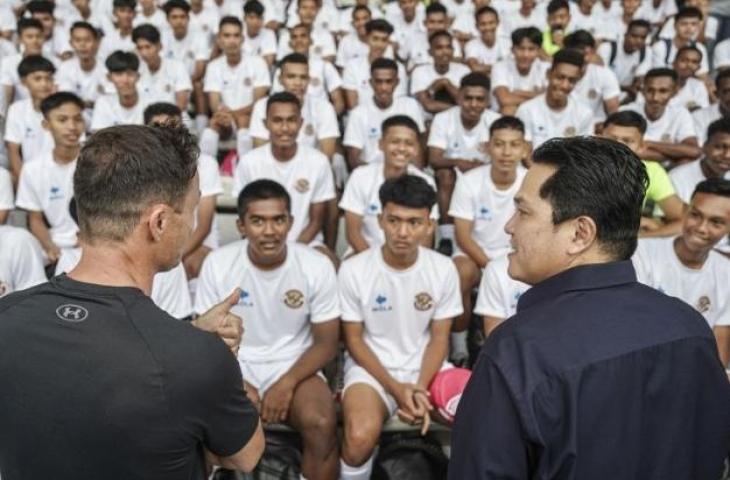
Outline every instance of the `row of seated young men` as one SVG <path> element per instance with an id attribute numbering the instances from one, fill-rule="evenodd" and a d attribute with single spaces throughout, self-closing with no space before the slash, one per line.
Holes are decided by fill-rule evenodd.
<path id="1" fill-rule="evenodd" d="M 446 359 L 463 360 L 463 333 L 471 316 L 470 292 L 476 285 L 480 289 L 474 312 L 483 318 L 485 335 L 515 312 L 520 296 L 529 287 L 511 279 L 506 272 L 515 224 L 527 229 L 537 213 L 524 199 L 523 179 L 529 151 L 524 121 L 505 115 L 491 123 L 487 148 L 491 162 L 459 175 L 449 212 L 455 219 L 458 251 L 451 259 L 430 249 L 438 216 L 436 188 L 432 179 L 415 166 L 419 151 L 419 127 L 409 116 L 395 115 L 382 124 L 383 161 L 359 167 L 351 174 L 340 203 L 346 218 L 346 235 L 351 250 L 337 271 L 331 254 L 318 239 L 327 202 L 335 199 L 333 174 L 325 155 L 296 141 L 303 124 L 300 102 L 294 94 L 284 92 L 270 96 L 264 112 L 271 142 L 241 157 L 235 172 L 238 195 L 238 230 L 246 238 L 212 250 L 204 257 L 192 300 L 183 266 L 156 276 L 152 296 L 159 305 L 178 318 L 206 310 L 238 288 L 242 289 L 234 311 L 246 319 L 246 337 L 238 356 L 249 392 L 268 422 L 286 421 L 302 433 L 304 444 L 303 470 L 308 478 L 332 478 L 339 467 L 343 478 L 367 478 L 383 422 L 397 411 L 408 421 L 428 422 L 431 404 L 425 392 L 436 372 L 449 366 Z M 720 119 L 709 125 L 701 159 L 673 169 L 668 176 L 657 162 L 644 161 L 650 176 L 646 208 L 679 208 L 679 218 L 668 237 L 641 240 L 634 261 L 639 280 L 680 298 L 701 311 L 717 336 L 720 354 L 726 365 L 730 359 L 730 301 L 724 290 L 730 278 L 730 261 L 720 251 L 727 252 L 730 229 L 730 180 L 721 178 L 730 170 L 730 119 Z M 3 218 L 15 206 L 28 211 L 31 234 L 17 227 L 0 226 L 0 290 L 5 294 L 46 280 L 42 266 L 58 254 L 57 274 L 72 269 L 79 256 L 75 223 L 68 206 L 74 189 L 74 170 L 84 129 L 82 101 L 71 92 L 54 93 L 43 101 L 44 124 L 56 142 L 51 155 L 23 166 L 16 202 L 12 198 L 12 184 L 7 172 L 0 183 L 0 211 Z M 333 397 L 319 372 L 337 351 L 341 325 L 347 351 L 343 398 L 345 437 L 341 447 L 336 442 Z M 200 158 L 198 176 L 202 200 L 192 241 L 204 242 L 211 230 L 212 215 L 204 228 L 206 204 L 212 209 L 221 186 L 216 161 L 204 154 Z M 610 114 L 603 127 L 603 136 L 620 141 L 639 154 L 644 147 L 645 119 L 631 110 Z M 146 123 L 182 123 L 182 112 L 172 104 L 157 104 L 147 109 Z M 648 218 L 641 233 L 650 235 L 669 225 Z M 59 247 L 62 238 L 73 240 Z"/>

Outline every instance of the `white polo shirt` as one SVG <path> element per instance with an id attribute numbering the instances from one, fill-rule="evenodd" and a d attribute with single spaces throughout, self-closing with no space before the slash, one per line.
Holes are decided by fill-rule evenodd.
<path id="1" fill-rule="evenodd" d="M 305 95 L 301 111 L 303 122 L 297 138 L 299 144 L 317 148 L 319 140 L 330 138 L 339 138 L 340 135 L 336 112 L 329 101 Z M 265 125 L 267 97 L 259 99 L 254 105 L 249 131 L 251 137 L 269 141 L 269 132 Z"/>
<path id="2" fill-rule="evenodd" d="M 635 78 L 644 76 L 652 66 L 651 52 L 649 47 L 645 47 L 643 58 L 640 50 L 627 54 L 624 49 L 623 31 L 617 41 L 616 39 L 616 50 L 615 57 L 611 63 L 612 48 L 610 43 L 606 42 L 599 45 L 597 52 L 604 61 L 604 65 L 611 69 L 618 79 L 620 85 L 625 86 L 629 86 L 633 84 Z"/>
<path id="3" fill-rule="evenodd" d="M 452 62 L 447 72 L 443 74 L 438 73 L 433 64 L 427 64 L 416 67 L 411 74 L 410 94 L 414 95 L 429 88 L 432 83 L 437 79 L 446 78 L 456 87 L 458 88 L 463 77 L 470 73 L 470 69 L 466 65 L 458 63 Z"/>
<path id="4" fill-rule="evenodd" d="M 716 120 L 720 119 L 722 116 L 719 103 L 715 103 L 704 108 L 702 108 L 691 113 L 692 118 L 699 145 L 703 145 L 707 139 L 707 130 L 710 124 Z"/>
<path id="5" fill-rule="evenodd" d="M 549 139 L 557 137 L 569 137 L 593 134 L 594 126 L 593 113 L 590 108 L 570 95 L 566 106 L 562 111 L 555 111 L 549 108 L 546 101 L 546 95 L 544 93 L 521 104 L 517 109 L 516 116 L 522 120 L 525 125 L 525 137 L 532 142 L 533 148 L 536 148 Z"/>
<path id="6" fill-rule="evenodd" d="M 692 194 L 699 183 L 707 179 L 701 169 L 701 159 L 699 159 L 679 166 L 673 169 L 669 173 L 669 177 L 679 198 L 684 202 L 689 204 Z M 730 172 L 726 172 L 724 179 L 730 180 Z"/>
<path id="7" fill-rule="evenodd" d="M 483 64 L 488 65 L 492 65 L 511 56 L 511 45 L 509 41 L 503 37 L 497 36 L 494 45 L 490 47 L 485 44 L 481 38 L 475 38 L 467 42 L 464 48 L 464 60 L 474 59 Z"/>
<path id="8" fill-rule="evenodd" d="M 357 92 L 359 103 L 373 96 L 373 91 L 370 83 L 371 75 L 371 64 L 367 55 L 350 60 L 344 67 L 343 74 L 342 85 L 344 89 Z M 408 94 L 409 77 L 405 68 L 400 62 L 397 62 L 399 82 L 394 92 L 394 97 L 404 96 Z"/>
<path id="9" fill-rule="evenodd" d="M 6 225 L 0 225 L 0 298 L 13 292 L 29 288 L 47 281 L 44 271 L 42 259 L 40 252 L 41 248 L 36 239 L 27 230 Z"/>
<path id="10" fill-rule="evenodd" d="M 125 124 L 141 125 L 145 122 L 143 114 L 145 109 L 149 104 L 149 100 L 142 95 L 142 91 L 138 89 L 139 94 L 137 103 L 132 108 L 128 108 L 121 106 L 117 93 L 102 95 L 96 100 L 93 111 L 90 129 L 93 132 L 107 127 Z"/>
<path id="11" fill-rule="evenodd" d="M 455 106 L 435 115 L 432 123 L 428 140 L 428 147 L 438 148 L 444 151 L 444 157 L 470 160 L 489 163 L 489 156 L 486 149 L 486 145 L 489 139 L 489 129 L 491 125 L 500 115 L 486 108 L 479 121 L 472 129 L 467 131 L 463 125 L 461 118 L 461 106 Z"/>
<path id="12" fill-rule="evenodd" d="M 585 73 L 575 86 L 571 94 L 583 103 L 591 108 L 593 115 L 594 122 L 599 122 L 605 120 L 606 114 L 604 107 L 604 102 L 614 98 L 618 100 L 621 92 L 619 83 L 614 73 L 610 68 L 593 64 L 588 64 Z"/>
<path id="13" fill-rule="evenodd" d="M 260 87 L 271 87 L 268 65 L 262 58 L 254 56 L 242 57 L 239 63 L 234 66 L 229 65 L 224 55 L 208 63 L 204 81 L 204 89 L 205 93 L 216 92 L 221 94 L 222 104 L 233 110 L 239 109 L 252 104 L 254 100 L 253 93 L 254 89 Z"/>
<path id="14" fill-rule="evenodd" d="M 8 211 L 13 210 L 15 205 L 14 198 L 14 193 L 11 176 L 9 171 L 2 167 L 0 167 L 0 211 Z"/>
<path id="15" fill-rule="evenodd" d="M 52 150 L 54 146 L 54 142 L 50 133 L 42 127 L 43 116 L 42 112 L 34 110 L 32 101 L 29 97 L 28 99 L 16 101 L 9 107 L 6 119 L 4 141 L 20 144 L 23 161 L 28 162 L 34 161 L 37 157 Z"/>
<path id="16" fill-rule="evenodd" d="M 508 265 L 509 261 L 507 256 L 501 256 L 490 260 L 484 270 L 480 283 L 474 313 L 483 316 L 505 319 L 509 318 L 515 314 L 519 298 L 531 287 L 527 284 L 513 279 L 508 275 Z"/>
<path id="17" fill-rule="evenodd" d="M 86 102 L 95 102 L 99 95 L 103 93 L 103 88 L 104 84 L 107 80 L 107 72 L 106 68 L 101 60 L 97 60 L 93 69 L 87 72 L 82 69 L 78 57 L 73 57 L 61 63 L 55 75 L 55 80 L 59 91 L 69 91 L 74 93 Z"/>
<path id="18" fill-rule="evenodd" d="M 643 115 L 647 122 L 647 130 L 644 136 L 644 140 L 663 142 L 679 143 L 688 138 L 697 136 L 694 127 L 691 115 L 685 107 L 667 106 L 663 115 L 659 118 L 653 121 L 647 118 L 644 109 L 644 105 L 637 102 L 635 102 L 624 106 L 620 110 L 631 110 Z"/>
<path id="19" fill-rule="evenodd" d="M 163 49 L 160 55 L 169 60 L 175 60 L 184 64 L 189 77 L 194 73 L 197 61 L 208 61 L 210 54 L 210 48 L 205 40 L 206 36 L 204 32 L 195 27 L 189 26 L 187 35 L 181 39 L 177 39 L 171 30 L 165 31 L 162 36 L 162 43 Z"/>

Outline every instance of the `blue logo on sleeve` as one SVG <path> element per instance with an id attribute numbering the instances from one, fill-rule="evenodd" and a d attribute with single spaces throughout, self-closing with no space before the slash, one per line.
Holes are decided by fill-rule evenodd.
<path id="1" fill-rule="evenodd" d="M 376 305 L 372 309 L 373 312 L 383 312 L 392 310 L 392 306 L 388 305 L 387 297 L 381 294 L 379 294 L 375 299 Z"/>
<path id="2" fill-rule="evenodd" d="M 63 198 L 63 194 L 60 188 L 60 187 L 53 186 L 50 188 L 50 192 L 49 199 L 52 200 L 56 200 L 61 199 Z"/>
<path id="3" fill-rule="evenodd" d="M 246 307 L 251 307 L 254 305 L 251 297 L 248 291 L 244 290 L 242 290 L 239 296 L 239 304 Z"/>
<path id="4" fill-rule="evenodd" d="M 372 214 L 374 214 L 378 213 L 379 207 L 379 205 L 375 203 L 371 203 L 368 207 L 368 212 Z"/>
<path id="5" fill-rule="evenodd" d="M 485 206 L 481 206 L 478 213 L 478 218 L 487 220 L 491 220 L 491 218 L 492 218 L 490 209 Z"/>

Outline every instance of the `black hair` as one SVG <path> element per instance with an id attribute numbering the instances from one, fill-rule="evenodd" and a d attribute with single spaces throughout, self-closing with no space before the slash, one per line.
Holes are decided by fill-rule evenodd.
<path id="1" fill-rule="evenodd" d="M 622 127 L 632 127 L 638 129 L 641 134 L 644 135 L 647 129 L 647 120 L 640 114 L 631 110 L 622 110 L 610 114 L 604 122 L 604 129 L 610 125 L 614 125 Z"/>
<path id="2" fill-rule="evenodd" d="M 108 56 L 104 63 L 109 73 L 119 73 L 127 71 L 133 71 L 137 72 L 139 68 L 139 59 L 135 53 L 118 50 Z"/>
<path id="3" fill-rule="evenodd" d="M 485 89 L 489 92 L 491 88 L 491 83 L 489 77 L 482 73 L 476 72 L 472 72 L 461 78 L 460 84 L 460 89 L 463 89 L 467 87 L 481 87 Z"/>
<path id="4" fill-rule="evenodd" d="M 149 125 L 154 117 L 160 115 L 166 115 L 170 117 L 182 118 L 182 111 L 177 105 L 167 102 L 159 102 L 148 105 L 143 112 L 143 121 L 145 125 Z"/>
<path id="5" fill-rule="evenodd" d="M 259 17 L 264 17 L 265 7 L 261 2 L 257 0 L 247 0 L 243 8 L 244 15 L 249 15 L 253 14 Z"/>
<path id="6" fill-rule="evenodd" d="M 243 28 L 243 25 L 241 21 L 237 17 L 228 15 L 230 16 L 223 16 L 219 22 L 219 32 L 226 25 L 234 25 L 238 27 L 242 32 Z"/>
<path id="7" fill-rule="evenodd" d="M 154 25 L 150 24 L 143 24 L 133 28 L 132 33 L 132 41 L 135 43 L 141 39 L 145 40 L 153 44 L 160 44 L 161 40 L 161 36 L 159 30 Z"/>
<path id="8" fill-rule="evenodd" d="M 374 31 L 385 33 L 389 35 L 393 33 L 394 29 L 392 25 L 387 21 L 383 19 L 372 19 L 366 23 L 365 28 L 367 33 L 369 34 Z"/>
<path id="9" fill-rule="evenodd" d="M 82 99 L 72 92 L 60 91 L 50 95 L 43 100 L 40 105 L 40 109 L 45 118 L 49 113 L 67 103 L 74 103 L 82 112 L 85 108 L 85 105 Z"/>
<path id="10" fill-rule="evenodd" d="M 480 17 L 485 14 L 490 14 L 494 15 L 499 21 L 499 15 L 496 9 L 488 5 L 487 5 L 478 9 L 475 13 L 475 20 L 478 21 L 479 17 Z"/>
<path id="11" fill-rule="evenodd" d="M 100 31 L 93 26 L 89 23 L 85 21 L 75 21 L 72 25 L 69 31 L 72 34 L 74 30 L 79 29 L 86 30 L 91 33 L 93 37 L 97 40 L 99 40 L 101 36 Z"/>
<path id="12" fill-rule="evenodd" d="M 124 8 L 128 8 L 134 10 L 136 9 L 137 5 L 137 1 L 135 0 L 113 0 L 113 9 Z"/>
<path id="13" fill-rule="evenodd" d="M 703 57 L 703 53 L 702 52 L 699 48 L 694 45 L 686 45 L 684 46 L 679 48 L 675 56 L 675 60 L 683 53 L 689 51 L 695 52 L 699 55 L 700 61 L 701 62 Z"/>
<path id="14" fill-rule="evenodd" d="M 162 7 L 163 10 L 168 17 L 174 9 L 182 9 L 187 15 L 192 10 L 188 2 L 184 0 L 167 0 Z"/>
<path id="15" fill-rule="evenodd" d="M 56 6 L 54 2 L 47 0 L 33 0 L 26 5 L 26 10 L 32 14 L 39 13 L 43 13 L 53 15 Z"/>
<path id="16" fill-rule="evenodd" d="M 645 75 L 644 80 L 644 84 L 651 78 L 655 78 L 668 77 L 672 79 L 676 83 L 678 80 L 678 74 L 674 69 L 662 67 L 660 68 L 654 68 L 649 70 Z"/>
<path id="17" fill-rule="evenodd" d="M 144 210 L 154 203 L 164 203 L 176 209 L 180 209 L 197 170 L 199 151 L 196 138 L 184 127 L 159 126 L 120 125 L 102 129 L 89 136 L 81 149 L 74 177 L 74 190 L 77 206 L 81 239 L 93 244 L 97 239 L 124 241 L 136 227 Z"/>
<path id="18" fill-rule="evenodd" d="M 283 68 L 284 65 L 289 63 L 296 64 L 300 64 L 309 65 L 309 61 L 306 55 L 299 53 L 294 52 L 287 55 L 279 61 L 279 68 Z"/>
<path id="19" fill-rule="evenodd" d="M 507 115 L 499 118 L 492 123 L 489 128 L 490 136 L 494 134 L 495 131 L 505 129 L 515 130 L 525 134 L 525 127 L 523 122 L 519 118 L 512 116 Z"/>
<path id="20" fill-rule="evenodd" d="M 266 103 L 266 110 L 267 115 L 272 105 L 276 103 L 287 103 L 296 105 L 298 110 L 302 109 L 301 108 L 301 103 L 297 97 L 293 93 L 285 91 L 275 93 L 269 97 Z"/>
<path id="21" fill-rule="evenodd" d="M 552 60 L 552 69 L 554 69 L 557 65 L 562 63 L 567 64 L 573 65 L 579 68 L 583 68 L 585 62 L 583 54 L 578 50 L 573 49 L 569 48 L 564 48 L 555 53 Z"/>
<path id="22" fill-rule="evenodd" d="M 395 71 L 397 76 L 398 72 L 398 66 L 395 60 L 381 57 L 376 59 L 371 63 L 370 70 L 371 74 L 377 70 L 386 69 Z"/>
<path id="23" fill-rule="evenodd" d="M 649 21 L 642 19 L 634 19 L 629 22 L 629 23 L 627 27 L 627 32 L 631 30 L 633 28 L 644 28 L 648 30 L 650 32 L 652 28 L 652 27 Z"/>
<path id="24" fill-rule="evenodd" d="M 451 43 L 453 38 L 452 36 L 448 31 L 444 30 L 440 30 L 435 32 L 430 35 L 428 40 L 430 46 L 437 38 L 442 37 L 447 37 Z"/>
<path id="25" fill-rule="evenodd" d="M 427 17 L 432 14 L 443 14 L 448 16 L 448 11 L 445 6 L 438 2 L 431 2 L 426 9 L 425 13 Z"/>
<path id="26" fill-rule="evenodd" d="M 26 30 L 31 29 L 35 29 L 43 31 L 43 25 L 38 19 L 34 18 L 22 18 L 18 20 L 16 28 L 17 34 L 19 36 Z"/>
<path id="27" fill-rule="evenodd" d="M 526 40 L 535 45 L 539 47 L 542 45 L 542 34 L 538 28 L 534 27 L 522 27 L 524 28 L 519 28 L 513 31 L 511 37 L 513 47 L 519 46 L 522 41 Z"/>
<path id="28" fill-rule="evenodd" d="M 435 204 L 437 199 L 435 190 L 430 186 L 426 180 L 419 176 L 405 174 L 395 178 L 386 180 L 381 186 L 379 190 L 379 197 L 383 210 L 389 202 L 391 203 L 409 208 L 431 210 Z"/>
<path id="29" fill-rule="evenodd" d="M 556 172 L 540 187 L 540 197 L 549 201 L 553 210 L 552 219 L 554 226 L 583 215 L 589 217 L 596 223 L 596 237 L 603 250 L 617 260 L 628 260 L 636 249 L 642 206 L 648 182 L 646 170 L 640 159 L 626 146 L 612 140 L 596 137 L 553 138 L 541 145 L 533 154 L 533 163 L 548 165 L 556 168 Z"/>
<path id="30" fill-rule="evenodd" d="M 730 118 L 722 117 L 710 123 L 707 129 L 707 141 L 709 141 L 714 135 L 719 134 L 726 134 L 730 135 Z"/>
<path id="31" fill-rule="evenodd" d="M 576 30 L 570 34 L 565 37 L 564 42 L 564 47 L 567 48 L 579 49 L 588 48 L 596 48 L 596 43 L 595 38 L 589 32 L 585 30 Z"/>
<path id="32" fill-rule="evenodd" d="M 730 199 L 730 180 L 718 178 L 704 180 L 697 184 L 691 196 L 693 198 L 696 194 L 701 193 L 720 196 Z"/>
<path id="33" fill-rule="evenodd" d="M 356 5 L 353 9 L 351 13 L 351 17 L 354 19 L 355 14 L 359 11 L 366 11 L 372 18 L 372 13 L 370 8 L 368 6 L 364 5 Z"/>
<path id="34" fill-rule="evenodd" d="M 551 0 L 547 6 L 547 14 L 550 15 L 562 9 L 567 9 L 569 12 L 569 4 L 567 0 Z"/>
<path id="35" fill-rule="evenodd" d="M 414 131 L 417 136 L 420 135 L 419 128 L 417 124 L 410 116 L 406 115 L 394 115 L 389 117 L 382 122 L 381 129 L 381 135 L 384 137 L 388 129 L 394 127 L 405 127 L 410 129 Z"/>
<path id="36" fill-rule="evenodd" d="M 730 78 L 730 69 L 723 69 L 718 72 L 718 73 L 715 79 L 715 85 L 718 90 L 720 89 L 720 85 L 723 80 Z"/>
<path id="37" fill-rule="evenodd" d="M 675 24 L 680 20 L 684 18 L 695 18 L 701 20 L 703 19 L 703 14 L 698 8 L 694 7 L 682 7 L 675 16 Z"/>
<path id="38" fill-rule="evenodd" d="M 285 187 L 275 181 L 268 179 L 260 179 L 248 183 L 240 192 L 237 199 L 237 211 L 240 219 L 244 218 L 250 204 L 256 201 L 274 199 L 283 199 L 285 203 L 287 212 L 291 214 L 291 198 Z"/>
<path id="39" fill-rule="evenodd" d="M 35 72 L 47 72 L 53 74 L 57 70 L 51 61 L 41 55 L 30 55 L 23 58 L 18 65 L 17 70 L 19 77 L 23 78 Z"/>

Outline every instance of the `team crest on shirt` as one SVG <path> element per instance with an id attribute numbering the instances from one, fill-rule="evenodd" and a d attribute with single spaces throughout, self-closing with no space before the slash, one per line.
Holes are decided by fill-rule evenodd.
<path id="1" fill-rule="evenodd" d="M 660 140 L 663 142 L 669 142 L 671 141 L 671 137 L 669 133 L 663 133 Z"/>
<path id="2" fill-rule="evenodd" d="M 688 110 L 692 110 L 696 108 L 698 108 L 698 106 L 695 102 L 690 100 L 690 101 L 687 102 L 685 106 Z"/>
<path id="3" fill-rule="evenodd" d="M 245 290 L 241 290 L 240 294 L 239 295 L 239 301 L 238 303 L 245 307 L 253 307 L 254 305 L 249 292 Z"/>
<path id="4" fill-rule="evenodd" d="M 414 304 L 415 308 L 420 311 L 426 311 L 432 308 L 434 303 L 432 298 L 430 294 L 426 292 L 422 292 L 415 295 Z"/>
<path id="5" fill-rule="evenodd" d="M 480 219 L 487 220 L 491 220 L 491 212 L 489 208 L 483 205 L 479 208 L 477 216 Z"/>
<path id="6" fill-rule="evenodd" d="M 308 180 L 304 179 L 300 179 L 295 182 L 294 188 L 299 192 L 302 193 L 306 193 L 309 189 L 309 184 Z"/>
<path id="7" fill-rule="evenodd" d="M 313 77 L 310 79 L 310 83 L 312 87 L 318 87 L 321 83 L 320 79 L 317 77 Z"/>
<path id="8" fill-rule="evenodd" d="M 304 132 L 306 135 L 310 136 L 314 135 L 314 128 L 312 124 L 307 124 L 305 127 Z"/>
<path id="9" fill-rule="evenodd" d="M 588 98 L 592 100 L 595 100 L 598 96 L 598 92 L 594 89 L 590 89 L 588 93 Z"/>
<path id="10" fill-rule="evenodd" d="M 566 127 L 564 131 L 564 137 L 570 137 L 575 136 L 576 132 L 576 128 L 572 126 L 568 126 L 570 127 Z"/>
<path id="11" fill-rule="evenodd" d="M 304 297 L 303 293 L 295 289 L 287 291 L 284 295 L 284 304 L 288 307 L 292 309 L 297 309 L 301 307 L 304 303 Z"/>
<path id="12" fill-rule="evenodd" d="M 709 297 L 705 295 L 704 295 L 699 298 L 697 303 L 695 306 L 696 310 L 700 313 L 704 313 L 708 312 L 711 308 L 711 301 Z"/>
<path id="13" fill-rule="evenodd" d="M 243 82 L 245 86 L 250 87 L 252 86 L 252 81 L 250 77 L 246 77 Z"/>
<path id="14" fill-rule="evenodd" d="M 0 281 L 0 297 L 2 297 L 8 293 L 10 292 L 10 286 L 6 283 L 1 280 Z"/>

